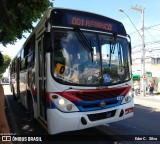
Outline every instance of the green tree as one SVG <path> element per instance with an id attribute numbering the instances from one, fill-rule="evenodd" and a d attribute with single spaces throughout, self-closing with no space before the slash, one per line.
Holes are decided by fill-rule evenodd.
<path id="1" fill-rule="evenodd" d="M 9 43 L 9 44 L 13 44 L 16 40 L 17 39 L 21 39 L 23 36 L 23 32 L 25 32 L 29 31 L 33 29 L 33 22 L 36 22 L 48 8 L 52 6 L 52 2 L 51 4 L 50 0 L 0 0 L 0 44 L 1 42 L 4 46 Z"/>
<path id="2" fill-rule="evenodd" d="M 3 64 L 0 68 L 0 79 L 3 75 L 3 74 L 9 65 L 11 61 L 11 58 L 7 55 L 3 55 L 4 60 Z"/>

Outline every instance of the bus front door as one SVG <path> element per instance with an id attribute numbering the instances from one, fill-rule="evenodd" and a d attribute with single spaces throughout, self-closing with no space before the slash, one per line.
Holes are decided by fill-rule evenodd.
<path id="1" fill-rule="evenodd" d="M 20 58 L 17 58 L 16 61 L 16 80 L 15 93 L 13 94 L 15 94 L 17 99 L 19 100 L 20 92 Z"/>
<path id="2" fill-rule="evenodd" d="M 43 36 L 41 37 L 37 40 L 38 51 L 37 55 L 38 61 L 38 68 L 37 66 L 38 72 L 37 71 L 38 79 L 37 95 L 38 97 L 37 96 L 38 104 L 38 115 L 40 119 L 44 122 L 46 122 L 46 104 L 45 91 L 46 87 L 45 89 L 46 84 L 44 83 L 46 83 L 45 80 L 46 79 L 45 74 L 45 56 L 43 48 Z"/>

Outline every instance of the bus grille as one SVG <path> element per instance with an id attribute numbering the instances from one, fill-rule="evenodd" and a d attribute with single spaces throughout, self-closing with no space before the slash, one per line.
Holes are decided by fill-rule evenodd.
<path id="1" fill-rule="evenodd" d="M 90 121 L 95 121 L 105 119 L 110 118 L 115 116 L 116 110 L 114 110 L 110 111 L 101 113 L 92 114 L 88 114 L 88 117 Z"/>
<path id="2" fill-rule="evenodd" d="M 76 92 L 72 94 L 82 100 L 102 100 L 108 98 L 114 98 L 118 96 L 122 95 L 122 94 L 127 88 L 125 87 L 123 88 L 111 89 L 99 91 L 91 92 L 86 92 L 88 91 L 82 92 Z"/>
<path id="3" fill-rule="evenodd" d="M 123 99 L 118 99 L 119 96 L 124 97 L 129 91 L 131 87 L 127 87 L 129 86 L 125 87 L 111 88 L 104 89 L 90 90 L 81 90 L 73 91 L 63 92 L 61 95 L 67 99 L 71 101 L 78 107 L 80 111 L 89 111 L 100 110 L 105 108 L 109 108 L 113 107 L 118 106 L 120 105 Z M 104 105 L 104 106 L 102 105 L 103 103 Z"/>

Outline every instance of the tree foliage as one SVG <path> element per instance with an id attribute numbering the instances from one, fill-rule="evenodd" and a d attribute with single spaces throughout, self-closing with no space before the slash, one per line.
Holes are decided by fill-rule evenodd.
<path id="1" fill-rule="evenodd" d="M 7 55 L 3 55 L 3 59 L 4 59 L 2 66 L 0 68 L 0 78 L 1 78 L 3 74 L 9 65 L 11 61 L 11 58 Z"/>
<path id="2" fill-rule="evenodd" d="M 4 46 L 9 43 L 12 44 L 17 40 L 15 39 L 21 39 L 23 36 L 23 32 L 25 32 L 29 31 L 33 28 L 32 24 L 37 21 L 48 8 L 52 6 L 52 3 L 48 0 L 0 0 L 0 44 L 1 42 Z"/>

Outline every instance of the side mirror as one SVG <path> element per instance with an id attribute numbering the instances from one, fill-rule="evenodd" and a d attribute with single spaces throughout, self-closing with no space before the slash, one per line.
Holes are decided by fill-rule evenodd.
<path id="1" fill-rule="evenodd" d="M 131 42 L 129 42 L 129 48 L 130 58 L 131 66 L 132 64 L 132 51 Z"/>
<path id="2" fill-rule="evenodd" d="M 129 35 L 127 35 L 129 39 L 128 46 L 129 48 L 130 60 L 132 66 L 132 50 L 131 43 L 131 39 Z"/>
<path id="3" fill-rule="evenodd" d="M 52 41 L 51 37 L 51 33 L 49 32 L 45 32 L 44 35 L 43 41 L 43 45 L 45 52 L 53 52 Z"/>

